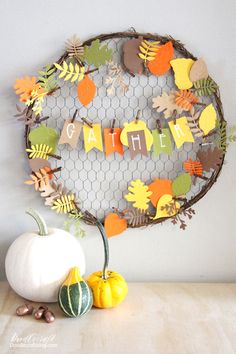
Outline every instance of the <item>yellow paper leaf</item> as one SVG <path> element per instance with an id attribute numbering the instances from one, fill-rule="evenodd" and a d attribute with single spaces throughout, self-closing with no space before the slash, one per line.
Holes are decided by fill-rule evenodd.
<path id="1" fill-rule="evenodd" d="M 216 123 L 217 117 L 216 111 L 213 105 L 214 104 L 209 104 L 202 112 L 199 119 L 199 124 L 200 130 L 201 128 L 204 133 L 204 135 L 206 135 L 212 130 L 216 127 Z"/>
<path id="2" fill-rule="evenodd" d="M 186 142 L 194 142 L 194 138 L 188 125 L 186 117 L 182 117 L 177 119 L 176 118 L 176 123 L 175 125 L 173 121 L 171 121 L 168 123 L 172 134 L 176 144 L 177 148 L 179 148 Z"/>
<path id="3" fill-rule="evenodd" d="M 127 133 L 130 132 L 143 130 L 144 131 L 147 149 L 149 152 L 153 143 L 153 138 L 152 134 L 147 127 L 145 122 L 141 120 L 136 121 L 138 122 L 133 121 L 129 123 L 127 122 L 124 123 L 124 127 L 121 133 L 120 138 L 121 141 L 123 145 L 128 146 L 128 142 Z"/>
<path id="4" fill-rule="evenodd" d="M 153 219 L 155 220 L 164 217 L 168 217 L 172 216 L 176 214 L 180 208 L 180 204 L 176 201 L 174 201 L 172 195 L 166 194 L 159 199 L 158 205 L 157 203 L 156 214 L 154 218 Z"/>
<path id="5" fill-rule="evenodd" d="M 192 87 L 194 85 L 193 84 L 190 80 L 189 76 L 191 68 L 195 60 L 183 58 L 178 58 L 170 61 L 170 63 L 174 71 L 175 77 L 175 82 L 176 86 L 180 89 L 188 89 Z"/>

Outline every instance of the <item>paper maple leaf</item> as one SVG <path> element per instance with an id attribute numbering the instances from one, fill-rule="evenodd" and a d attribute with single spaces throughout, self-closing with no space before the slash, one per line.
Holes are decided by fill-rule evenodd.
<path id="1" fill-rule="evenodd" d="M 197 157 L 201 163 L 204 171 L 209 172 L 210 172 L 211 169 L 217 170 L 221 164 L 222 163 L 223 155 L 223 151 L 220 149 L 216 147 L 212 150 L 213 149 L 209 148 L 206 150 L 199 150 L 197 153 Z"/>
<path id="2" fill-rule="evenodd" d="M 130 182 L 131 186 L 128 187 L 128 190 L 131 192 L 124 196 L 127 201 L 134 202 L 132 207 L 134 207 L 141 210 L 147 210 L 149 201 L 151 200 L 149 198 L 152 193 L 148 188 L 142 181 L 138 180 Z"/>
<path id="3" fill-rule="evenodd" d="M 163 92 L 163 94 L 152 99 L 153 103 L 152 107 L 155 108 L 156 108 L 157 112 L 163 112 L 166 119 L 172 116 L 175 109 L 177 112 L 177 114 L 181 114 L 182 113 L 184 109 L 176 104 L 175 99 L 176 98 L 175 93 L 176 92 L 172 91 L 168 94 L 167 92 Z"/>
<path id="4" fill-rule="evenodd" d="M 25 76 L 25 77 L 18 79 L 16 79 L 14 87 L 15 91 L 17 95 L 20 95 L 20 100 L 21 102 L 25 102 L 31 97 L 32 91 L 36 91 L 39 93 L 43 93 L 44 91 L 40 84 L 38 82 L 37 84 L 37 79 L 38 78 L 34 77 Z"/>
<path id="5" fill-rule="evenodd" d="M 89 65 L 93 65 L 96 67 L 103 65 L 112 58 L 112 49 L 108 49 L 108 46 L 106 45 L 101 46 L 100 40 L 98 39 L 97 39 L 93 41 L 92 42 L 90 46 L 85 46 L 84 51 L 84 58 Z"/>

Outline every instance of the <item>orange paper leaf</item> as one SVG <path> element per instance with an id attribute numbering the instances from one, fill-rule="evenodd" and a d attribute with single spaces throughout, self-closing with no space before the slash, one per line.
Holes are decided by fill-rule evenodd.
<path id="1" fill-rule="evenodd" d="M 151 192 L 152 190 L 152 194 L 150 197 L 151 203 L 152 203 L 154 207 L 156 207 L 159 200 L 164 194 L 173 195 L 172 188 L 172 181 L 167 179 L 156 179 L 155 181 L 151 183 L 148 187 Z"/>
<path id="2" fill-rule="evenodd" d="M 93 99 L 96 93 L 96 86 L 94 82 L 90 79 L 88 75 L 86 75 L 84 79 L 78 83 L 77 90 L 78 98 L 81 103 L 83 106 L 87 106 Z"/>
<path id="3" fill-rule="evenodd" d="M 199 101 L 198 99 L 191 91 L 187 90 L 181 90 L 177 92 L 176 93 L 175 103 L 179 106 L 183 108 L 185 109 L 183 110 L 190 110 L 192 109 L 194 104 L 195 104 Z"/>
<path id="4" fill-rule="evenodd" d="M 26 102 L 29 98 L 31 95 L 32 91 L 37 91 L 38 94 L 45 92 L 39 83 L 37 83 L 37 79 L 36 77 L 32 77 L 26 76 L 24 77 L 16 80 L 15 83 L 14 88 L 17 95 L 20 95 L 20 101 L 22 102 Z"/>
<path id="5" fill-rule="evenodd" d="M 185 161 L 183 165 L 186 172 L 188 172 L 190 176 L 202 176 L 203 172 L 203 168 L 201 163 L 198 161 L 193 161 L 192 159 L 188 159 L 190 160 Z"/>
<path id="6" fill-rule="evenodd" d="M 126 230 L 127 226 L 127 222 L 126 220 L 121 218 L 115 213 L 111 213 L 106 216 L 104 224 L 107 237 L 111 237 L 119 234 Z"/>
<path id="7" fill-rule="evenodd" d="M 173 59 L 174 51 L 173 45 L 171 41 L 170 41 L 160 47 L 156 55 L 154 60 L 153 60 L 148 63 L 148 67 L 150 71 L 153 75 L 160 76 L 165 74 L 170 68 L 170 61 Z"/>

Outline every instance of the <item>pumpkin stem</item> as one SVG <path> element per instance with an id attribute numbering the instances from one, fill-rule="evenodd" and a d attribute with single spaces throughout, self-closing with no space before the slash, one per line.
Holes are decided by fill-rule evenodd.
<path id="1" fill-rule="evenodd" d="M 107 271 L 109 259 L 109 246 L 107 238 L 104 227 L 103 227 L 102 223 L 98 220 L 97 221 L 97 225 L 100 232 L 103 240 L 104 250 L 104 264 L 102 272 L 102 277 L 103 279 L 107 279 Z"/>
<path id="2" fill-rule="evenodd" d="M 47 236 L 48 234 L 48 230 L 46 224 L 44 220 L 39 213 L 32 209 L 25 210 L 27 214 L 33 217 L 37 224 L 39 229 L 39 235 L 42 236 Z"/>

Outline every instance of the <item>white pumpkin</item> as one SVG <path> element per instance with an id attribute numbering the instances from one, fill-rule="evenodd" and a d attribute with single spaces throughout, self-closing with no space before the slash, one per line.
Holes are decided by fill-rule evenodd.
<path id="1" fill-rule="evenodd" d="M 70 269 L 76 266 L 79 267 L 82 276 L 85 272 L 85 259 L 83 251 L 78 241 L 70 234 L 64 230 L 53 228 L 47 230 L 46 224 L 39 214 L 31 210 L 26 212 L 35 218 L 39 227 L 39 233 L 35 232 L 25 233 L 21 235 L 13 242 L 8 251 L 5 262 L 6 275 L 9 283 L 13 290 L 21 296 L 29 300 L 37 302 L 57 302 L 58 291 L 61 285 L 66 278 Z"/>

